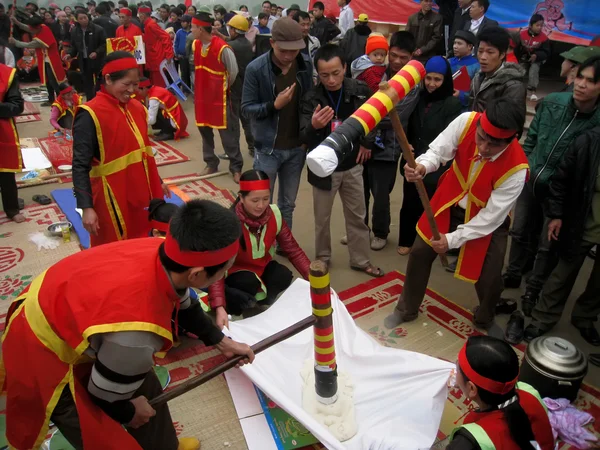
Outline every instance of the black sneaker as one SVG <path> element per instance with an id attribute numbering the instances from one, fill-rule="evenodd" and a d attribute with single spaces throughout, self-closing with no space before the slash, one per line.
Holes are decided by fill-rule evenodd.
<path id="1" fill-rule="evenodd" d="M 495 310 L 496 315 L 504 314 L 509 315 L 517 310 L 517 302 L 514 300 L 505 298 L 501 298 L 501 302 L 496 305 Z"/>
<path id="2" fill-rule="evenodd" d="M 521 283 L 521 277 L 517 277 L 504 273 L 506 274 L 502 275 L 503 283 L 505 289 L 517 289 L 520 287 Z"/>
<path id="3" fill-rule="evenodd" d="M 526 293 L 521 297 L 522 301 L 522 308 L 523 312 L 526 317 L 531 317 L 532 312 L 539 298 L 539 294 L 531 291 L 526 291 Z"/>
<path id="4" fill-rule="evenodd" d="M 530 342 L 534 339 L 545 334 L 545 333 L 550 330 L 543 330 L 536 326 L 532 324 L 530 324 L 525 328 L 524 335 L 524 340 L 529 343 Z"/>
<path id="5" fill-rule="evenodd" d="M 517 345 L 523 340 L 524 336 L 524 327 L 525 319 L 523 315 L 520 311 L 516 311 L 512 313 L 507 325 L 504 335 L 504 340 L 509 343 L 513 345 Z"/>

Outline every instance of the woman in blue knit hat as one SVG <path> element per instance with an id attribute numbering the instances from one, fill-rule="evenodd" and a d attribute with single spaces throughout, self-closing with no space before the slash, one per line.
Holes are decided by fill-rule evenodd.
<path id="1" fill-rule="evenodd" d="M 433 56 L 426 64 L 426 75 L 422 82 L 418 103 L 409 120 L 407 131 L 407 136 L 416 157 L 426 152 L 430 144 L 461 112 L 461 105 L 459 99 L 453 96 L 454 91 L 452 74 L 450 65 L 446 59 L 440 56 Z M 398 253 L 406 256 L 410 251 L 416 236 L 416 224 L 423 212 L 423 208 L 414 183 L 407 182 L 405 178 L 404 182 L 403 201 L 400 213 L 400 219 Z M 429 174 L 424 180 L 425 186 L 430 198 L 433 196 L 440 176 L 450 167 L 451 161 L 446 166 L 441 166 L 437 172 Z M 404 167 L 407 162 L 403 159 L 400 165 L 402 175 Z"/>

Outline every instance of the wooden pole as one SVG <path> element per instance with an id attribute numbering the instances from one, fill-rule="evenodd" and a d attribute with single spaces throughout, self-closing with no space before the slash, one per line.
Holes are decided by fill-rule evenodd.
<path id="1" fill-rule="evenodd" d="M 246 356 L 236 356 L 206 372 L 193 378 L 170 390 L 161 394 L 149 401 L 151 406 L 156 407 L 184 394 L 214 378 L 237 365 Z M 289 338 L 314 325 L 316 321 L 316 317 L 312 315 L 260 341 L 251 347 L 255 354 L 257 354 Z"/>
<path id="2" fill-rule="evenodd" d="M 394 107 L 389 113 L 393 128 L 402 148 L 403 157 L 407 162 L 408 166 L 414 169 L 417 164 L 411 150 L 399 117 L 398 113 Z M 440 240 L 440 235 L 439 230 L 436 223 L 427 192 L 424 185 L 423 180 L 418 180 L 415 184 L 416 188 L 433 235 L 434 240 Z M 444 267 L 448 267 L 448 262 L 446 254 L 439 254 L 441 262 Z"/>
<path id="3" fill-rule="evenodd" d="M 226 171 L 222 171 L 211 174 L 205 175 L 201 175 L 179 179 L 172 180 L 168 179 L 163 180 L 163 183 L 170 185 L 175 185 L 212 178 L 228 174 Z M 45 180 L 55 179 L 65 177 L 72 177 L 72 172 L 64 172 L 62 173 L 49 175 L 45 176 L 41 176 L 30 180 L 20 181 L 20 183 L 27 184 L 28 181 Z"/>
<path id="4" fill-rule="evenodd" d="M 330 280 L 327 264 L 318 260 L 311 263 L 309 275 L 311 299 L 313 315 L 317 318 L 314 327 L 314 355 L 315 361 L 314 365 L 316 398 L 321 404 L 333 404 L 337 399 L 337 368 L 334 339 L 333 318 L 332 314 Z"/>

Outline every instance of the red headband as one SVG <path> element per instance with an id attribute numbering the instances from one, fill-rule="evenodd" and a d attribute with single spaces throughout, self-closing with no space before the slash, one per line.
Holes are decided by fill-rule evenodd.
<path id="1" fill-rule="evenodd" d="M 151 220 L 150 223 L 152 229 L 155 229 L 161 232 L 166 233 L 168 232 L 169 223 L 162 222 L 155 220 Z"/>
<path id="2" fill-rule="evenodd" d="M 60 96 L 61 95 L 67 94 L 73 91 L 73 87 L 71 86 L 69 86 L 59 92 Z"/>
<path id="3" fill-rule="evenodd" d="M 126 57 L 127 58 L 122 58 L 109 62 L 105 64 L 102 70 L 102 74 L 104 75 L 132 69 L 137 69 L 138 67 L 137 63 L 135 58 L 131 57 L 132 58 Z"/>
<path id="4" fill-rule="evenodd" d="M 164 246 L 165 253 L 170 259 L 179 264 L 186 267 L 209 267 L 221 264 L 236 256 L 239 249 L 239 240 L 235 240 L 231 245 L 216 251 L 206 251 L 202 252 L 188 251 L 182 251 L 177 242 L 170 232 L 167 232 L 166 240 Z"/>
<path id="5" fill-rule="evenodd" d="M 196 18 L 197 17 L 192 17 L 192 24 L 194 24 L 198 26 L 204 26 L 202 27 L 212 26 L 212 24 Z"/>
<path id="6" fill-rule="evenodd" d="M 148 79 L 139 82 L 139 87 L 141 88 L 150 87 L 152 85 L 150 80 Z"/>
<path id="7" fill-rule="evenodd" d="M 478 387 L 495 394 L 504 395 L 511 391 L 515 386 L 517 382 L 518 376 L 513 380 L 505 383 L 495 381 L 480 375 L 472 369 L 467 359 L 466 352 L 466 348 L 467 344 L 465 343 L 458 356 L 458 361 L 460 368 L 466 377 Z"/>
<path id="8" fill-rule="evenodd" d="M 119 13 L 130 17 L 132 16 L 132 11 L 128 8 L 121 8 L 119 11 Z"/>
<path id="9" fill-rule="evenodd" d="M 499 128 L 493 125 L 489 120 L 485 111 L 480 117 L 479 124 L 484 132 L 488 135 L 494 138 L 499 139 L 507 139 L 516 136 L 516 130 L 508 130 Z"/>
<path id="10" fill-rule="evenodd" d="M 251 191 L 264 190 L 270 190 L 270 180 L 264 179 L 265 180 L 240 181 L 239 185 L 240 187 L 240 191 L 247 192 Z"/>
<path id="11" fill-rule="evenodd" d="M 144 6 L 145 7 L 141 7 L 138 9 L 138 13 L 142 13 L 149 14 L 153 11 L 152 10 L 150 7 Z"/>

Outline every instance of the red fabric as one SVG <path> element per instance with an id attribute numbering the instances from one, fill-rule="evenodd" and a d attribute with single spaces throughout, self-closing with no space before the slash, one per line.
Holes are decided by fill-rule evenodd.
<path id="1" fill-rule="evenodd" d="M 270 250 L 276 243 L 286 254 L 289 260 L 304 279 L 308 280 L 310 261 L 293 236 L 287 224 L 283 220 L 279 234 L 277 234 L 277 225 L 275 216 L 271 209 L 267 209 L 261 218 L 257 219 L 249 218 L 243 209 L 242 204 L 238 203 L 235 210 L 236 214 L 242 223 L 243 238 L 245 243 L 245 250 L 240 246 L 236 259 L 232 267 L 227 273 L 231 274 L 243 270 L 250 271 L 261 277 L 267 264 L 272 260 Z M 211 309 L 226 305 L 224 279 L 208 287 Z M 256 234 L 259 227 L 266 227 L 264 240 L 265 246 L 265 255 L 259 259 L 253 259 L 250 232 Z"/>
<path id="2" fill-rule="evenodd" d="M 541 402 L 533 395 L 526 391 L 517 389 L 519 397 L 519 403 L 529 418 L 536 441 L 542 450 L 554 450 L 554 440 L 551 425 L 549 421 L 548 415 Z M 474 423 L 482 427 L 495 446 L 496 450 L 519 450 L 519 446 L 511 439 L 507 423 L 503 417 L 503 413 L 500 409 L 486 413 L 476 412 L 472 412 L 467 415 L 464 421 L 465 424 Z"/>
<path id="3" fill-rule="evenodd" d="M 41 42 L 44 46 L 44 48 L 36 48 L 36 55 L 38 63 L 38 68 L 40 76 L 40 80 L 42 84 L 46 84 L 45 63 L 45 55 L 47 54 L 50 64 L 52 70 L 56 79 L 59 84 L 66 80 L 66 76 L 60 56 L 56 40 L 50 28 L 42 24 L 40 32 L 34 36 L 34 40 Z"/>
<path id="4" fill-rule="evenodd" d="M 148 77 L 152 84 L 159 87 L 166 88 L 166 84 L 162 75 L 158 70 L 154 71 L 152 70 L 148 70 L 147 73 L 148 73 Z"/>
<path id="5" fill-rule="evenodd" d="M 527 52 L 530 55 L 534 54 L 537 49 L 541 47 L 542 44 L 548 41 L 548 36 L 542 32 L 539 35 L 533 36 L 529 33 L 529 29 L 525 29 L 520 32 L 520 39 L 521 45 Z"/>
<path id="6" fill-rule="evenodd" d="M 132 23 L 127 27 L 126 29 L 124 25 L 121 25 L 117 28 L 115 38 L 133 38 L 136 36 L 143 36 L 143 33 L 140 27 Z"/>
<path id="7" fill-rule="evenodd" d="M 145 109 L 139 102 L 131 101 L 123 107 L 115 98 L 104 92 L 99 92 L 95 98 L 80 107 L 91 113 L 95 120 L 100 147 L 101 161 L 94 159 L 90 173 L 92 186 L 94 208 L 99 217 L 100 228 L 97 236 L 91 234 L 91 245 L 95 246 L 119 240 L 147 237 L 151 229 L 146 208 L 152 198 L 163 198 L 161 183 L 147 133 L 147 114 Z M 107 164 L 137 151 L 138 161 L 105 176 L 93 176 L 93 172 L 105 170 Z M 122 228 L 122 233 L 119 229 L 118 222 Z M 132 124 L 139 130 L 138 134 Z"/>
<path id="8" fill-rule="evenodd" d="M 379 85 L 381 82 L 386 70 L 386 66 L 371 66 L 359 75 L 357 79 L 365 82 L 373 92 L 377 92 L 379 89 Z"/>
<path id="9" fill-rule="evenodd" d="M 0 118 L 0 171 L 5 172 L 20 172 L 22 168 L 21 151 L 20 152 L 19 138 L 14 118 Z M 5 95 L 16 76 L 16 70 L 4 64 L 0 64 L 0 103 L 4 101 Z"/>
<path id="10" fill-rule="evenodd" d="M 483 166 L 475 180 L 469 180 L 470 168 L 474 158 L 478 153 L 475 141 L 475 137 L 478 121 L 482 113 L 472 113 L 456 153 L 452 168 L 445 172 L 440 179 L 437 191 L 431 200 L 431 204 L 440 233 L 445 234 L 449 232 L 450 222 L 450 207 L 458 203 L 465 195 L 469 195 L 469 203 L 465 217 L 465 223 L 472 219 L 488 201 L 496 183 L 507 177 L 521 168 L 528 168 L 528 162 L 523 150 L 515 138 L 505 151 L 493 162 L 482 160 Z M 461 248 L 455 276 L 466 281 L 474 282 L 478 280 L 491 238 L 491 234 L 481 238 L 469 241 Z M 417 224 L 417 231 L 428 244 L 432 238 L 432 233 L 424 213 Z M 463 180 L 470 184 L 470 192 L 465 191 L 461 185 L 456 173 L 460 173 Z"/>
<path id="11" fill-rule="evenodd" d="M 82 354 L 90 335 L 100 332 L 118 331 L 117 324 L 131 331 L 152 331 L 164 339 L 163 352 L 172 346 L 171 322 L 172 314 L 178 310 L 179 299 L 158 259 L 158 249 L 162 239 L 145 238 L 136 240 L 111 244 L 77 253 L 58 262 L 45 273 L 37 297 L 43 316 L 71 353 Z M 34 333 L 30 325 L 35 318 L 25 314 L 22 308 L 18 314 L 13 315 L 4 339 L 2 356 L 5 369 L 4 390 L 7 396 L 6 404 L 7 438 L 12 446 L 21 449 L 37 448 L 45 437 L 52 408 L 46 416 L 46 409 L 54 392 L 59 392 L 70 379 L 74 384 L 76 405 L 81 428 L 84 447 L 91 450 L 110 449 L 139 449 L 138 443 L 118 424 L 93 403 L 87 392 L 85 380 L 91 373 L 91 364 L 86 364 L 89 358 L 77 358 L 73 362 L 61 360 L 57 354 L 56 340 L 46 339 L 50 344 L 44 345 Z M 127 292 L 135 301 L 126 303 L 118 292 Z M 27 302 L 35 302 L 35 290 L 31 289 L 27 295 Z M 127 278 L 114 267 L 129 268 Z M 75 372 L 73 378 L 68 377 L 71 369 Z M 96 331 L 91 327 L 104 327 Z"/>
<path id="12" fill-rule="evenodd" d="M 199 40 L 194 41 L 192 47 L 194 55 L 195 77 L 195 107 L 196 125 L 220 129 L 227 128 L 226 113 L 227 81 L 227 70 L 221 59 L 222 52 L 224 48 L 230 48 L 225 41 L 217 36 L 213 36 L 208 50 L 205 56 L 202 53 L 202 44 Z"/>
<path id="13" fill-rule="evenodd" d="M 163 87 L 158 86 L 154 86 L 148 90 L 148 98 L 158 100 L 164 108 L 161 108 L 161 112 L 165 118 L 173 121 L 176 125 L 175 140 L 189 136 L 186 130 L 188 123 L 187 117 L 181 105 L 175 96 L 170 91 Z"/>
<path id="14" fill-rule="evenodd" d="M 146 69 L 151 72 L 154 71 L 159 71 L 159 67 L 161 62 L 166 59 L 174 59 L 174 53 L 173 44 L 171 41 L 169 34 L 164 31 L 153 19 L 147 19 L 144 23 L 144 30 L 143 37 L 145 45 L 146 61 Z M 159 84 L 155 83 L 154 84 L 165 87 L 163 82 Z"/>

